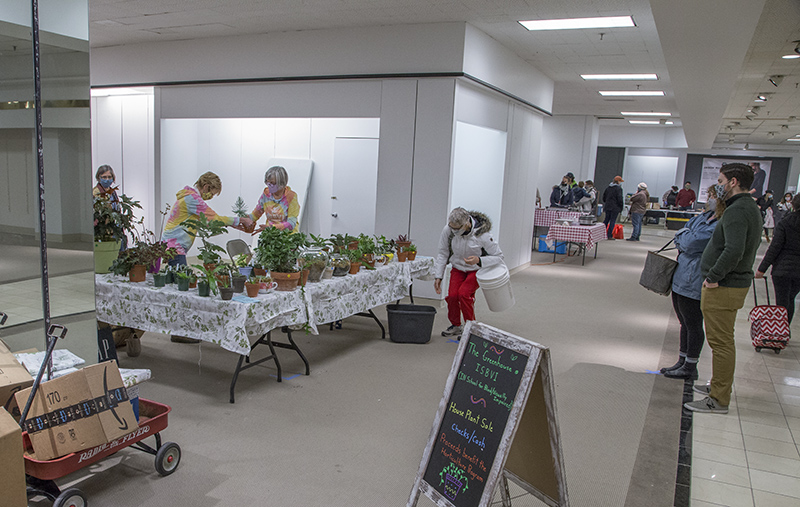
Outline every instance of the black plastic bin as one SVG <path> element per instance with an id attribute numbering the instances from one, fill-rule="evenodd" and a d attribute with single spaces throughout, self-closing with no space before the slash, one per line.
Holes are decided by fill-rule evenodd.
<path id="1" fill-rule="evenodd" d="M 427 306 L 406 304 L 402 305 L 393 304 L 387 306 L 388 321 L 389 333 L 391 341 L 399 343 L 426 343 L 430 341 L 436 312 L 435 308 L 431 306 Z"/>

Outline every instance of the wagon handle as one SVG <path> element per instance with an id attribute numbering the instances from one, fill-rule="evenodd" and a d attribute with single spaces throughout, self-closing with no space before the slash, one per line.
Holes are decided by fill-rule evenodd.
<path id="1" fill-rule="evenodd" d="M 52 324 L 48 331 L 48 346 L 43 363 L 39 369 L 36 380 L 33 384 L 31 391 L 20 419 L 19 424 L 24 429 L 23 425 L 26 418 L 35 395 L 41 382 L 42 377 L 45 370 L 45 366 L 49 363 L 55 346 L 58 339 L 62 339 L 67 335 L 67 330 L 65 326 L 57 324 Z"/>
<path id="2" fill-rule="evenodd" d="M 0 312 L 0 325 L 4 325 L 7 320 L 8 316 L 6 313 L 2 312 Z"/>

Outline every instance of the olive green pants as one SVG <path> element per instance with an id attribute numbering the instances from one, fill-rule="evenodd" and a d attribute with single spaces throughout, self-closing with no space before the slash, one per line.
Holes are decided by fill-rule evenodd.
<path id="1" fill-rule="evenodd" d="M 729 406 L 735 370 L 735 351 L 734 330 L 737 313 L 743 306 L 749 288 L 720 287 L 714 288 L 702 287 L 701 300 L 701 305 L 705 326 L 706 339 L 712 351 L 712 374 L 710 392 L 710 396 L 723 406 Z"/>

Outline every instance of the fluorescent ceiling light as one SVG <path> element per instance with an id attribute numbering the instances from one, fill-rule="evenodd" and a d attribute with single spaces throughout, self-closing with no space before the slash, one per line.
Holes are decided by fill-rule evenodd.
<path id="1" fill-rule="evenodd" d="M 113 87 L 111 88 L 91 88 L 91 97 L 115 96 L 126 95 L 154 95 L 154 87 Z"/>
<path id="2" fill-rule="evenodd" d="M 620 114 L 624 116 L 661 116 L 670 117 L 672 113 L 666 112 L 640 112 L 622 111 Z"/>
<path id="3" fill-rule="evenodd" d="M 585 80 L 658 80 L 658 76 L 655 74 L 582 74 L 581 78 Z M 796 56 L 800 57 L 800 55 Z"/>
<path id="4" fill-rule="evenodd" d="M 662 91 L 645 91 L 637 90 L 635 91 L 598 91 L 603 96 L 663 96 L 666 94 Z"/>
<path id="5" fill-rule="evenodd" d="M 800 142 L 800 138 L 789 138 L 791 139 L 787 139 L 787 141 Z"/>
<path id="6" fill-rule="evenodd" d="M 662 123 L 662 121 L 660 120 L 628 120 L 630 124 L 653 125 L 672 125 L 675 123 L 671 121 L 666 121 Z"/>
<path id="7" fill-rule="evenodd" d="M 518 21 L 522 26 L 531 31 L 538 30 L 582 29 L 603 28 L 628 27 L 632 27 L 636 26 L 631 16 L 612 16 L 610 17 L 576 18 Z"/>
<path id="8" fill-rule="evenodd" d="M 800 58 L 800 54 L 788 54 L 782 56 L 782 59 L 796 59 Z"/>

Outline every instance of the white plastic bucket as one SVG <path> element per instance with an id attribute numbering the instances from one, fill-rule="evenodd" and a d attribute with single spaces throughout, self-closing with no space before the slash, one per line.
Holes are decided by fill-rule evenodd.
<path id="1" fill-rule="evenodd" d="M 479 269 L 476 275 L 478 283 L 482 290 L 490 310 L 494 312 L 501 312 L 510 308 L 515 305 L 515 300 L 510 282 L 510 275 L 507 267 L 504 263 L 498 265 Z"/>

